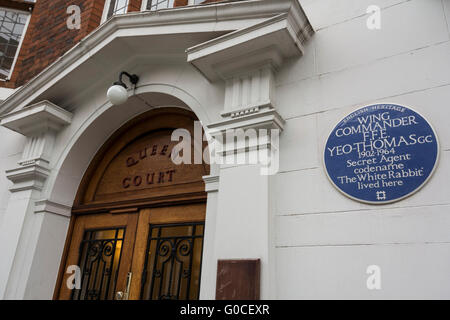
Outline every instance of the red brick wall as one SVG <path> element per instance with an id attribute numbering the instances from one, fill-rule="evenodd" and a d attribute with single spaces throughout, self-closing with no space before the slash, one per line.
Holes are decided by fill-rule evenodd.
<path id="1" fill-rule="evenodd" d="M 128 8 L 128 12 L 140 11 L 142 3 L 142 0 L 130 0 L 129 3 Z"/>
<path id="2" fill-rule="evenodd" d="M 39 0 L 35 5 L 27 31 L 10 81 L 5 82 L 0 84 L 5 87 L 14 88 L 22 85 L 36 75 L 62 55 L 98 26 L 100 22 L 103 10 L 104 0 Z M 67 19 L 69 16 L 66 11 L 69 5 L 78 5 L 81 10 L 81 28 L 71 30 L 67 28 Z"/>
<path id="3" fill-rule="evenodd" d="M 99 26 L 103 11 L 105 0 L 38 0 L 35 5 L 29 25 L 10 81 L 0 82 L 0 87 L 15 88 L 22 85 L 35 76 L 65 53 L 82 39 Z M 68 29 L 66 23 L 69 16 L 66 11 L 69 5 L 78 5 L 81 9 L 81 26 L 80 30 L 74 29 L 72 30 Z M 141 8 L 142 0 L 130 0 L 128 11 L 139 11 Z M 187 0 L 176 0 L 175 6 L 182 6 L 187 4 Z M 217 2 L 222 0 L 208 0 L 204 3 Z"/>

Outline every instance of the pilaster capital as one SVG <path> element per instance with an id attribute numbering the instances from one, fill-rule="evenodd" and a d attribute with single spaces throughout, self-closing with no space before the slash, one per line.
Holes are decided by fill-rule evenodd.
<path id="1" fill-rule="evenodd" d="M 40 191 L 43 187 L 46 180 L 50 173 L 50 171 L 47 166 L 43 166 L 38 163 L 34 163 L 36 164 L 21 165 L 13 169 L 6 170 L 6 176 L 9 180 L 13 182 L 13 186 L 10 189 L 11 192 L 15 192 L 29 190 L 36 190 Z"/>
<path id="2" fill-rule="evenodd" d="M 219 189 L 219 175 L 211 175 L 207 176 L 204 176 L 203 179 L 205 183 L 205 191 L 208 193 L 213 192 L 217 192 Z"/>
<path id="3" fill-rule="evenodd" d="M 39 200 L 35 201 L 35 213 L 49 213 L 58 215 L 66 217 L 70 217 L 71 215 L 71 208 L 70 206 L 54 202 L 46 199 L 41 199 L 43 200 Z"/>
<path id="4" fill-rule="evenodd" d="M 49 168 L 49 164 L 57 132 L 67 125 L 71 123 L 72 114 L 50 102 L 45 100 L 16 111 L 10 113 L 0 119 L 0 125 L 26 136 L 27 138 L 23 152 L 16 168 L 6 171 L 6 177 L 15 184 L 9 189 L 13 192 L 30 189 L 41 190 L 50 172 Z"/>
<path id="5" fill-rule="evenodd" d="M 237 165 L 258 164 L 262 166 L 262 175 L 269 175 L 277 173 L 279 168 L 279 137 L 285 123 L 281 116 L 272 108 L 268 108 L 259 112 L 239 117 L 226 119 L 220 122 L 211 124 L 207 126 L 207 133 L 213 138 L 210 143 L 211 153 L 216 164 L 236 166 Z"/>
<path id="6" fill-rule="evenodd" d="M 10 129 L 28 137 L 38 136 L 45 132 L 52 131 L 58 132 L 66 125 L 71 124 L 72 114 L 64 109 L 46 100 L 34 104 L 26 107 L 20 110 L 9 113 L 0 119 L 0 125 Z"/>
<path id="7" fill-rule="evenodd" d="M 249 112 L 238 117 L 230 117 L 219 122 L 210 124 L 207 126 L 209 135 L 213 136 L 224 135 L 228 131 L 233 130 L 244 129 L 242 130 L 250 129 L 261 130 L 259 129 L 270 130 L 278 130 L 282 131 L 284 128 L 285 121 L 278 113 L 275 109 L 267 107 L 259 108 L 254 112 Z"/>
<path id="8" fill-rule="evenodd" d="M 314 32 L 300 5 L 293 5 L 288 12 L 281 14 L 249 27 L 235 31 L 188 49 L 188 61 L 195 67 L 211 82 L 225 81 L 225 101 L 222 116 L 226 118 L 235 118 L 259 112 L 264 109 L 274 108 L 275 74 L 283 64 L 285 59 L 302 56 L 304 52 L 304 43 L 311 37 Z"/>

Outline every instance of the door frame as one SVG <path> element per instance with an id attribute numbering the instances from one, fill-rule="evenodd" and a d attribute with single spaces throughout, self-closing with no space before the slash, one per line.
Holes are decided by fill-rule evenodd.
<path id="1" fill-rule="evenodd" d="M 148 125 L 145 121 L 155 117 L 167 114 L 172 117 L 170 122 L 178 122 L 183 123 L 184 119 L 192 119 L 194 122 L 197 118 L 193 112 L 180 108 L 167 107 L 169 108 L 162 108 L 154 109 L 139 115 L 126 123 L 115 132 L 102 146 L 90 163 L 79 186 L 71 212 L 72 213 L 61 259 L 56 283 L 53 295 L 54 300 L 59 297 L 61 287 L 65 272 L 65 268 L 74 231 L 75 222 L 77 216 L 83 215 L 107 213 L 116 214 L 128 213 L 133 214 L 145 209 L 153 208 L 195 204 L 207 204 L 208 193 L 205 190 L 205 183 L 202 176 L 198 182 L 194 182 L 187 186 L 186 192 L 172 194 L 168 193 L 156 196 L 110 202 L 105 202 L 85 201 L 92 198 L 93 192 L 90 182 L 91 178 L 96 177 L 96 169 L 102 165 L 102 160 L 107 153 L 114 148 L 117 143 L 122 145 L 121 148 L 125 146 L 127 141 L 130 143 L 144 133 L 143 128 L 139 129 L 145 123 L 146 132 L 152 132 L 169 127 L 166 123 L 159 124 L 159 127 L 154 125 Z M 208 175 L 210 170 L 209 165 L 204 163 L 204 170 Z"/>
<path id="2" fill-rule="evenodd" d="M 93 214 L 109 213 L 116 214 L 135 214 L 144 209 L 148 209 L 166 207 L 195 204 L 206 204 L 207 194 L 205 193 L 200 195 L 194 194 L 188 194 L 181 197 L 174 197 L 171 199 L 149 199 L 145 200 L 140 203 L 131 200 L 124 203 L 119 203 L 115 207 L 113 203 L 89 207 L 87 208 L 83 206 L 73 208 L 64 248 L 53 296 L 53 301 L 58 299 L 65 272 L 65 268 L 68 257 L 69 251 L 73 236 L 75 223 L 78 216 Z"/>
<path id="3" fill-rule="evenodd" d="M 126 271 L 123 267 L 124 264 L 131 264 L 138 220 L 138 217 L 136 213 L 111 214 L 102 214 L 77 216 L 77 218 L 84 218 L 83 221 L 79 221 L 78 230 L 75 221 L 77 220 L 74 216 L 73 221 L 74 221 L 70 241 L 67 242 L 68 248 L 64 263 L 61 268 L 63 271 L 71 259 L 76 263 L 80 261 L 79 251 L 80 247 L 78 245 L 82 243 L 86 231 L 125 227 L 123 238 L 121 255 L 119 264 L 117 266 L 117 285 L 124 288 Z M 65 273 L 63 272 L 61 276 L 60 286 L 54 292 L 58 291 L 58 295 L 53 298 L 59 300 L 61 295 L 72 296 L 73 291 L 64 287 Z M 75 244 L 78 248 L 70 248 Z"/>

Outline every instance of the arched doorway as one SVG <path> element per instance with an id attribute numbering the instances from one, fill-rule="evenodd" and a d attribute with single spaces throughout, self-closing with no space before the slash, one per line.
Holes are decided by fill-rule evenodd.
<path id="1" fill-rule="evenodd" d="M 172 131 L 180 128 L 187 129 L 194 138 L 194 123 L 197 119 L 191 111 L 175 108 L 160 108 L 145 113 L 130 121 L 117 131 L 100 149 L 88 168 L 79 187 L 72 211 L 72 217 L 61 266 L 55 295 L 58 299 L 93 300 L 127 299 L 197 299 L 199 295 L 206 200 L 206 195 L 202 178 L 210 172 L 207 164 L 187 164 L 175 165 L 171 159 L 171 151 L 178 142 L 171 141 Z M 78 272 L 79 282 L 75 281 L 74 272 Z M 77 286 L 71 289 L 70 284 Z"/>

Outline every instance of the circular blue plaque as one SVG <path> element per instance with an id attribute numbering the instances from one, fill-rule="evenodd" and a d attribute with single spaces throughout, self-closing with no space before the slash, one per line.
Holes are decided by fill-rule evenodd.
<path id="1" fill-rule="evenodd" d="M 361 108 L 347 116 L 335 127 L 328 138 L 325 148 L 324 163 L 329 178 L 338 190 L 354 200 L 372 204 L 385 204 L 400 200 L 419 190 L 427 181 L 433 173 L 437 163 L 439 154 L 438 139 L 431 125 L 418 113 L 406 107 L 394 104 L 376 104 Z"/>

